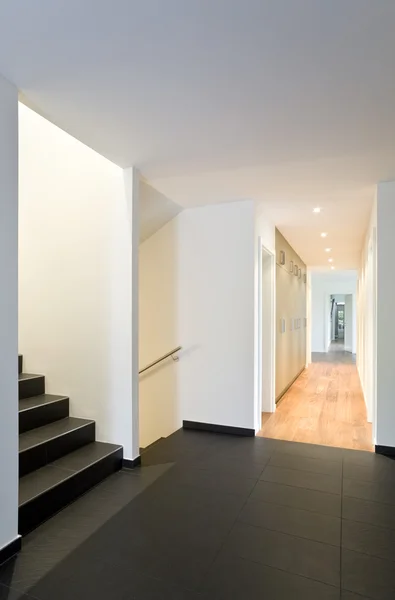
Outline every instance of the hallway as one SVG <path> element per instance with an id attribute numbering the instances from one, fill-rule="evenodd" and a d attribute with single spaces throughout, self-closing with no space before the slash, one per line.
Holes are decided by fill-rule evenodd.
<path id="1" fill-rule="evenodd" d="M 372 440 L 372 425 L 367 422 L 366 409 L 354 355 L 343 351 L 342 344 L 333 343 L 328 353 L 313 353 L 313 362 L 299 377 L 279 402 L 275 413 L 262 413 L 262 429 L 258 435 L 264 437 L 362 450 L 373 451 Z"/>

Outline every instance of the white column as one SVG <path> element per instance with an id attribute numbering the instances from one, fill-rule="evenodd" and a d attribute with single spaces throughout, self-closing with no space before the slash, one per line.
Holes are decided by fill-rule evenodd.
<path id="1" fill-rule="evenodd" d="M 395 181 L 379 183 L 377 193 L 377 422 L 377 445 L 395 447 L 395 376 L 394 353 L 395 327 L 394 305 L 395 301 L 395 271 L 394 267 L 395 259 Z"/>
<path id="2" fill-rule="evenodd" d="M 17 280 L 18 262 L 18 110 L 17 89 L 0 77 L 0 447 L 0 550 L 16 539 L 18 532 L 18 383 L 17 356 L 18 352 L 17 333 L 18 284 Z"/>
<path id="3" fill-rule="evenodd" d="M 138 171 L 134 166 L 124 170 L 124 178 L 126 199 L 128 208 L 131 242 L 131 353 L 131 384 L 132 390 L 131 403 L 127 410 L 127 419 L 125 419 L 125 426 L 129 428 L 131 423 L 131 435 L 130 444 L 124 446 L 124 457 L 127 459 L 135 459 L 139 454 L 139 376 L 138 372 L 139 368 L 139 337 L 138 326 L 139 322 L 138 305 L 138 291 L 139 279 L 138 275 L 139 253 L 139 184 L 140 176 Z"/>

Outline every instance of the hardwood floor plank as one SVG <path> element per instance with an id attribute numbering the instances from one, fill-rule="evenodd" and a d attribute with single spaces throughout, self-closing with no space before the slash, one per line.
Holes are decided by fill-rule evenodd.
<path id="1" fill-rule="evenodd" d="M 356 366 L 351 362 L 345 362 L 341 353 L 333 353 L 332 357 L 325 356 L 322 361 L 319 356 L 297 379 L 278 404 L 275 413 L 262 413 L 262 428 L 258 435 L 264 437 L 355 449 L 373 451 L 372 438 L 372 426 L 367 421 L 366 407 Z"/>

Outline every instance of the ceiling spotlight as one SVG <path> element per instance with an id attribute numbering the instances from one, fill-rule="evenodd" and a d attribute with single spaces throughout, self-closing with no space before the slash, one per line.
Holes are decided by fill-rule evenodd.
<path id="1" fill-rule="evenodd" d="M 313 213 L 316 213 L 317 214 L 321 212 L 321 208 L 320 207 L 317 207 L 313 208 Z"/>
<path id="2" fill-rule="evenodd" d="M 331 253 L 332 248 L 325 248 L 325 252 L 329 253 L 330 251 Z"/>
<path id="3" fill-rule="evenodd" d="M 326 232 L 322 232 L 321 235 L 322 238 L 326 238 L 328 234 Z"/>
<path id="4" fill-rule="evenodd" d="M 330 262 L 333 262 L 333 258 L 329 258 L 328 261 L 328 262 L 332 263 Z"/>

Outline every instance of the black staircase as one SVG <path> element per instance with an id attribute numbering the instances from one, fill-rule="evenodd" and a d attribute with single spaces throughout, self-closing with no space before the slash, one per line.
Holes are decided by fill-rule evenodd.
<path id="1" fill-rule="evenodd" d="M 122 466 L 123 450 L 121 446 L 95 441 L 95 421 L 69 417 L 69 397 L 45 394 L 45 376 L 22 373 L 23 359 L 19 356 L 19 532 L 22 536 L 33 529 Z"/>

